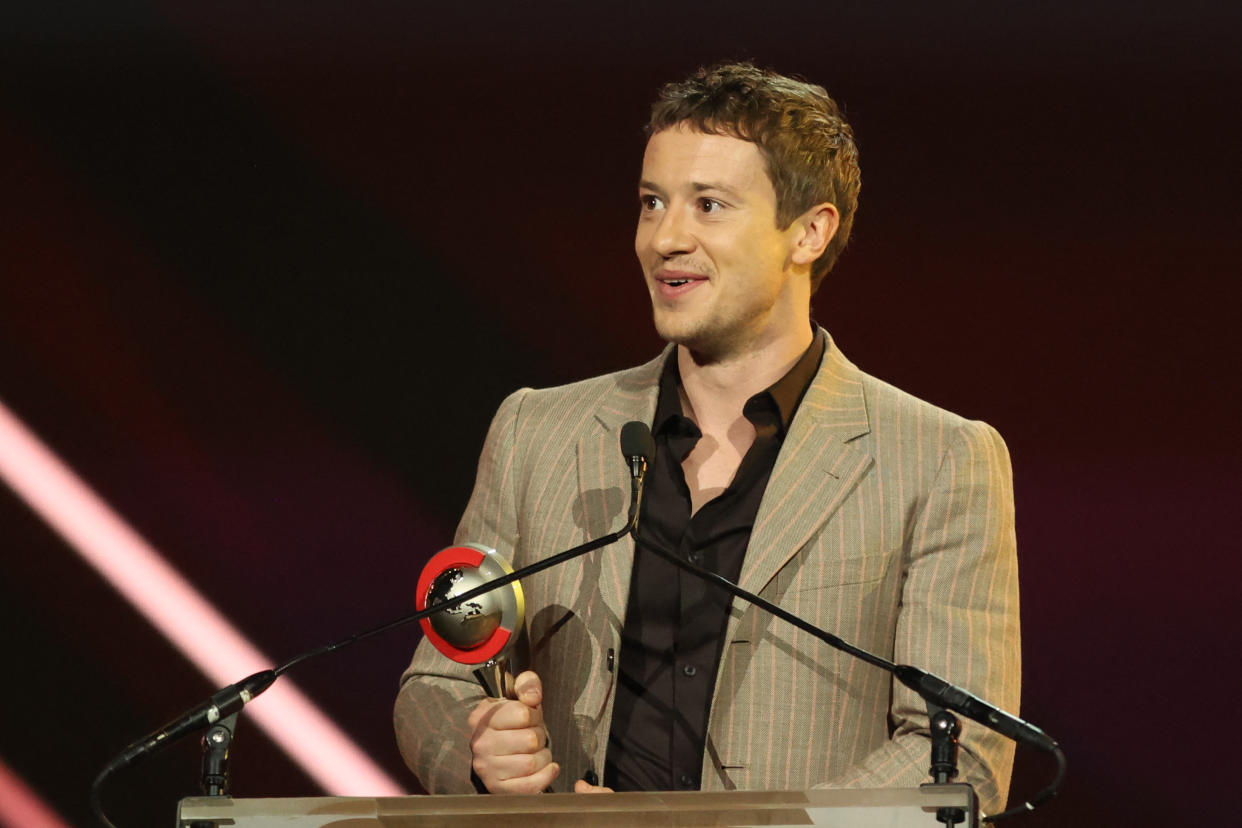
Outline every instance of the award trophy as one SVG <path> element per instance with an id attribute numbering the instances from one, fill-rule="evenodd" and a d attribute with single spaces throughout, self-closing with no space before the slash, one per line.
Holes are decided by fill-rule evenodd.
<path id="1" fill-rule="evenodd" d="M 442 654 L 459 663 L 477 666 L 473 673 L 489 696 L 497 698 L 515 698 L 514 679 L 529 662 L 529 644 L 524 625 L 524 597 L 520 583 L 515 581 L 420 621 L 424 634 Z M 417 586 L 416 606 L 419 611 L 446 602 L 489 581 L 514 572 L 509 562 L 495 550 L 474 544 L 441 549 L 424 567 Z"/>

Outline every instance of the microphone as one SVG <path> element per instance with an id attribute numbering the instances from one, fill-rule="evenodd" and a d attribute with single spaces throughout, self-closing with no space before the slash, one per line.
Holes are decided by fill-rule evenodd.
<path id="1" fill-rule="evenodd" d="M 105 774 L 136 763 L 188 734 L 205 728 L 241 710 L 243 706 L 268 688 L 277 679 L 276 671 L 265 669 L 217 692 L 207 701 L 187 711 L 155 731 L 130 745 L 109 764 Z"/>
<path id="2" fill-rule="evenodd" d="M 891 671 L 899 681 L 931 704 L 958 712 L 1011 739 L 1046 752 L 1055 752 L 1058 748 L 1057 742 L 1039 728 L 922 669 L 907 665 L 895 665 Z"/>
<path id="3" fill-rule="evenodd" d="M 656 450 L 655 442 L 649 427 L 645 424 L 637 421 L 629 421 L 622 427 L 620 435 L 620 442 L 622 454 L 630 464 L 631 475 L 633 479 L 638 479 L 645 475 L 648 466 L 655 456 Z"/>
<path id="4" fill-rule="evenodd" d="M 113 828 L 103 809 L 101 799 L 103 783 L 112 773 L 135 764 L 191 733 L 207 728 L 239 712 L 243 706 L 266 690 L 276 679 L 279 673 L 275 670 L 263 670 L 216 692 L 205 702 L 187 711 L 157 730 L 128 746 L 102 769 L 93 782 L 89 794 L 89 804 L 103 825 Z"/>
<path id="5" fill-rule="evenodd" d="M 621 428 L 620 441 L 622 453 L 629 464 L 631 476 L 631 502 L 629 514 L 630 530 L 636 536 L 639 520 L 646 473 L 656 454 L 655 442 L 649 427 L 644 423 L 637 421 L 629 421 Z"/>

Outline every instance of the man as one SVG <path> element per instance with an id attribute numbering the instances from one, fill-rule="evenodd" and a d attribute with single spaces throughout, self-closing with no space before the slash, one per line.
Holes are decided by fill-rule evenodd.
<path id="1" fill-rule="evenodd" d="M 638 542 L 623 541 L 525 581 L 533 666 L 517 682 L 518 700 L 485 700 L 467 672 L 422 643 L 403 679 L 394 716 L 405 760 L 431 792 L 653 789 L 800 789 L 814 786 L 913 787 L 926 780 L 930 761 L 926 705 L 886 675 L 680 571 L 645 550 L 654 545 L 685 556 L 827 630 L 882 656 L 927 669 L 1015 712 L 1019 693 L 1018 601 L 1009 460 L 993 429 L 933 407 L 860 372 L 810 319 L 810 298 L 847 241 L 857 202 L 859 174 L 852 133 L 824 89 L 739 63 L 701 70 L 683 83 L 666 86 L 652 112 L 641 177 L 635 246 L 651 297 L 655 325 L 671 347 L 645 366 L 556 389 L 518 391 L 501 404 L 483 450 L 475 489 L 456 539 L 493 546 L 520 566 L 616 529 L 625 519 L 628 472 L 618 450 L 618 430 L 630 419 L 652 423 L 657 445 Z M 1013 746 L 967 721 L 959 765 L 989 813 L 1004 806 Z"/>

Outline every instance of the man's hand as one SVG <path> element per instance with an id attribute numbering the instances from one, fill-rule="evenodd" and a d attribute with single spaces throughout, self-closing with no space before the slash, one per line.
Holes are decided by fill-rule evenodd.
<path id="1" fill-rule="evenodd" d="M 614 790 L 605 786 L 593 785 L 583 780 L 579 780 L 575 782 L 574 792 L 581 794 L 613 793 Z"/>
<path id="2" fill-rule="evenodd" d="M 488 790 L 496 794 L 532 794 L 544 791 L 560 773 L 560 766 L 552 761 L 548 734 L 543 722 L 541 681 L 534 672 L 526 671 L 515 679 L 516 700 L 487 699 L 479 703 L 469 716 L 468 722 L 472 732 L 470 743 L 473 756 L 473 769 Z"/>

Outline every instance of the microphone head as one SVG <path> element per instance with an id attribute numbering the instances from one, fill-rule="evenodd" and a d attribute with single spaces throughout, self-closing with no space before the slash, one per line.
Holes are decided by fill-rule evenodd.
<path id="1" fill-rule="evenodd" d="M 462 664 L 483 664 L 497 658 L 511 646 L 524 621 L 524 597 L 519 583 L 515 582 L 497 588 L 420 621 L 425 635 L 440 653 Z M 473 544 L 443 549 L 432 557 L 419 576 L 415 606 L 419 610 L 447 602 L 487 582 L 503 576 L 513 571 L 507 560 L 493 549 Z"/>
<path id="2" fill-rule="evenodd" d="M 621 451 L 627 460 L 640 456 L 649 466 L 655 455 L 655 443 L 649 426 L 643 422 L 631 421 L 624 424 L 620 433 L 620 441 Z"/>

